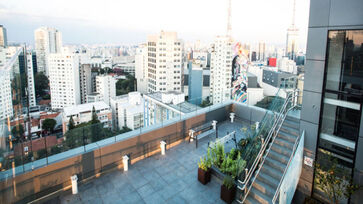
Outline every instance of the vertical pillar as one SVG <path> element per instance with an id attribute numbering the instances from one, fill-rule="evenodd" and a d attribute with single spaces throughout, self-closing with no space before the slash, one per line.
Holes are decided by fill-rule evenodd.
<path id="1" fill-rule="evenodd" d="M 128 165 L 129 157 L 126 155 L 124 155 L 123 158 L 123 163 L 124 171 L 128 171 Z"/>
<path id="2" fill-rule="evenodd" d="M 165 155 L 166 146 L 166 142 L 165 141 L 161 141 L 160 144 L 161 151 L 161 155 Z"/>
<path id="3" fill-rule="evenodd" d="M 72 190 L 72 194 L 77 194 L 78 192 L 78 179 L 77 175 L 73 175 L 72 177 L 71 175 Z"/>
<path id="4" fill-rule="evenodd" d="M 234 122 L 235 114 L 236 113 L 230 113 L 231 124 L 232 123 Z"/>

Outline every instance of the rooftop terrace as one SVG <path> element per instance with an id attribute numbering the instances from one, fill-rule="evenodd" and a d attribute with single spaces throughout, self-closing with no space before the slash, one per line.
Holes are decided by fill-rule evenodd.
<path id="1" fill-rule="evenodd" d="M 198 148 L 196 148 L 194 143 L 189 143 L 185 141 L 178 145 L 167 150 L 166 155 L 157 154 L 130 165 L 128 171 L 116 170 L 83 184 L 79 186 L 79 193 L 75 195 L 68 194 L 60 197 L 58 201 L 62 203 L 161 203 L 224 203 L 219 197 L 221 181 L 214 177 L 211 182 L 204 186 L 197 179 L 198 160 L 207 152 L 208 142 L 215 140 L 215 134 L 212 134 L 200 140 Z M 237 118 L 234 123 L 227 121 L 223 121 L 217 125 L 219 138 L 233 131 L 236 131 L 237 140 L 247 137 L 241 129 L 245 127 L 249 129 L 250 125 L 249 121 Z M 231 140 L 226 146 L 226 148 L 234 145 Z"/>

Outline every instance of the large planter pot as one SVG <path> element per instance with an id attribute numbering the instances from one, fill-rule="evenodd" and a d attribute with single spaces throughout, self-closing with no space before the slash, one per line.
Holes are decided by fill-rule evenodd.
<path id="1" fill-rule="evenodd" d="M 211 172 L 209 168 L 207 171 L 205 171 L 202 169 L 198 168 L 198 181 L 204 185 L 206 185 L 209 181 L 210 183 L 211 177 Z"/>
<path id="2" fill-rule="evenodd" d="M 226 186 L 222 185 L 221 185 L 221 189 L 220 198 L 224 201 L 229 204 L 232 203 L 235 198 L 236 192 L 236 187 L 231 188 L 233 189 L 228 189 Z"/>

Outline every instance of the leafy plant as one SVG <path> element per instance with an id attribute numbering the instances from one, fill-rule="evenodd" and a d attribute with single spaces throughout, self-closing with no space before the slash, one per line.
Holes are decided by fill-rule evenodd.
<path id="1" fill-rule="evenodd" d="M 203 170 L 206 171 L 211 168 L 211 162 L 210 149 L 208 149 L 207 155 L 203 157 L 200 158 L 200 162 L 198 163 L 198 167 Z"/>
<path id="2" fill-rule="evenodd" d="M 223 181 L 223 185 L 229 189 L 232 189 L 235 185 L 234 180 L 231 176 L 227 175 L 228 176 L 225 176 Z"/>
<path id="3" fill-rule="evenodd" d="M 332 203 L 338 204 L 340 200 L 344 199 L 348 199 L 352 193 L 359 189 L 359 186 L 351 183 L 351 178 L 347 172 L 343 168 L 339 167 L 337 159 L 333 159 L 330 155 L 328 159 L 329 163 L 329 168 L 325 168 L 321 167 L 319 163 L 315 164 L 316 168 L 315 169 L 315 183 L 317 188 L 323 191 L 328 198 L 331 204 Z"/>
<path id="4" fill-rule="evenodd" d="M 220 168 L 225 158 L 225 154 L 224 147 L 222 144 L 218 143 L 212 148 L 211 152 L 212 164 L 217 167 Z"/>
<path id="5" fill-rule="evenodd" d="M 240 152 L 234 149 L 232 149 L 228 156 L 223 162 L 220 169 L 221 169 L 222 172 L 229 175 L 234 179 L 238 176 L 245 167 L 246 165 L 246 161 L 242 159 L 241 160 Z"/>

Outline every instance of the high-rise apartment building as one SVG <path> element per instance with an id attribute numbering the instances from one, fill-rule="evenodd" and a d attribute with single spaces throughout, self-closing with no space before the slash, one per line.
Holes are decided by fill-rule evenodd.
<path id="1" fill-rule="evenodd" d="M 7 47 L 7 35 L 6 28 L 2 25 L 0 25 L 0 47 Z"/>
<path id="2" fill-rule="evenodd" d="M 80 87 L 81 101 L 82 105 L 84 103 L 88 103 L 87 99 L 87 95 L 91 94 L 93 93 L 92 88 L 92 74 L 91 70 L 92 68 L 90 64 L 81 64 L 80 67 L 79 76 L 80 74 Z"/>
<path id="3" fill-rule="evenodd" d="M 26 62 L 27 68 L 27 77 L 28 99 L 29 107 L 33 107 L 36 106 L 36 102 L 35 87 L 34 76 L 33 63 L 32 53 L 31 52 L 27 52 L 24 50 L 26 52 L 26 56 L 27 64 Z"/>
<path id="4" fill-rule="evenodd" d="M 35 41 L 35 49 L 36 51 L 38 72 L 44 72 L 48 77 L 49 75 L 49 71 L 48 64 L 47 60 L 48 60 L 47 56 L 51 53 L 59 53 L 61 52 L 62 44 L 62 36 L 60 32 L 56 29 L 54 28 L 44 27 L 40 27 L 34 31 Z"/>
<path id="5" fill-rule="evenodd" d="M 116 97 L 116 79 L 109 75 L 104 75 L 102 76 L 96 76 L 96 91 L 107 105 L 110 105 L 110 99 Z"/>
<path id="6" fill-rule="evenodd" d="M 148 36 L 148 41 L 147 45 L 148 53 L 148 72 L 147 70 L 148 78 L 148 92 L 157 92 L 178 91 L 182 91 L 182 80 L 183 62 L 182 58 L 183 56 L 183 42 L 177 38 L 177 32 L 167 32 L 161 31 L 161 33 L 156 35 L 152 35 Z"/>
<path id="7" fill-rule="evenodd" d="M 147 44 L 140 44 L 138 48 L 136 49 L 135 62 L 135 75 L 137 82 L 137 91 L 141 93 L 147 93 L 147 87 L 148 83 L 147 79 L 148 73 L 147 75 L 148 61 L 148 49 L 146 45 Z"/>
<path id="8" fill-rule="evenodd" d="M 290 57 L 288 58 L 294 60 L 298 51 L 298 37 L 299 29 L 296 27 L 295 22 L 295 4 L 296 4 L 295 0 L 294 0 L 293 7 L 293 12 L 292 23 L 290 26 L 287 31 L 286 48 L 285 53 L 286 51 L 286 56 Z"/>
<path id="9" fill-rule="evenodd" d="M 80 88 L 79 65 L 79 57 L 73 54 L 67 53 L 55 53 L 53 54 L 49 54 L 48 61 L 49 59 L 49 76 L 51 96 L 52 103 L 51 104 L 52 109 L 61 109 L 68 106 L 77 105 L 81 103 L 80 96 Z"/>
<path id="10" fill-rule="evenodd" d="M 217 36 L 214 43 L 214 47 L 211 54 L 210 81 L 210 99 L 212 103 L 219 103 L 224 101 L 230 99 L 231 95 L 231 88 L 232 66 L 232 51 L 233 53 L 232 44 L 232 39 L 227 36 Z"/>
<path id="11" fill-rule="evenodd" d="M 0 69 L 0 90 L 1 88 L 0 95 L 0 120 L 6 119 L 7 117 L 11 117 L 13 114 L 13 107 L 11 91 L 11 85 L 10 74 L 9 70 Z"/>

